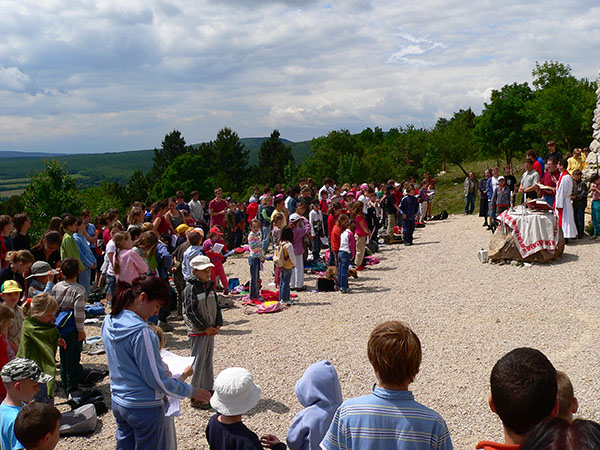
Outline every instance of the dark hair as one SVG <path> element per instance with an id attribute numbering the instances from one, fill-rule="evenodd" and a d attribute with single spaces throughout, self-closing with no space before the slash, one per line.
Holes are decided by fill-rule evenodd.
<path id="1" fill-rule="evenodd" d="M 67 258 L 62 260 L 60 265 L 62 274 L 68 279 L 72 279 L 77 277 L 79 273 L 79 261 L 74 258 Z"/>
<path id="2" fill-rule="evenodd" d="M 189 243 L 193 246 L 195 246 L 199 245 L 202 239 L 202 235 L 198 232 L 192 232 L 188 234 L 188 239 Z"/>
<path id="3" fill-rule="evenodd" d="M 281 203 L 285 202 L 284 201 L 284 199 L 280 197 L 276 197 L 274 201 L 274 205 L 275 207 Z"/>
<path id="4" fill-rule="evenodd" d="M 494 366 L 491 373 L 490 380 L 492 399 L 496 412 L 502 421 L 505 427 L 520 435 L 525 434 L 544 419 L 550 415 L 556 403 L 557 393 L 556 370 L 546 356 L 538 350 L 530 348 L 517 348 L 503 356 Z"/>
<path id="5" fill-rule="evenodd" d="M 596 174 L 592 174 L 590 177 L 590 182 L 594 182 L 600 178 L 600 175 Z"/>
<path id="6" fill-rule="evenodd" d="M 562 166 L 563 168 L 567 168 L 568 167 L 568 163 L 567 159 L 563 158 L 561 158 L 558 162 L 558 164 Z"/>
<path id="7" fill-rule="evenodd" d="M 48 230 L 59 231 L 60 231 L 60 227 L 62 222 L 62 219 L 59 217 L 52 217 L 49 222 L 48 229 Z"/>
<path id="8" fill-rule="evenodd" d="M 16 214 L 13 218 L 13 223 L 14 227 L 18 234 L 20 232 L 22 227 L 27 220 L 29 220 L 27 214 L 23 213 L 18 213 L 20 214 Z"/>
<path id="9" fill-rule="evenodd" d="M 293 230 L 290 226 L 286 226 L 282 228 L 281 236 L 281 240 L 283 240 L 289 242 L 293 242 L 294 239 Z"/>
<path id="10" fill-rule="evenodd" d="M 550 157 L 552 158 L 548 158 L 547 163 L 551 163 L 556 165 L 557 163 L 557 159 L 554 157 Z"/>
<path id="11" fill-rule="evenodd" d="M 163 304 L 171 298 L 170 287 L 167 282 L 155 276 L 143 275 L 134 279 L 131 284 L 124 281 L 118 281 L 115 293 L 113 297 L 111 316 L 116 316 L 134 301 L 142 293 L 146 293 L 148 297 L 149 301 L 160 300 Z"/>
<path id="12" fill-rule="evenodd" d="M 133 241 L 137 240 L 141 234 L 142 232 L 141 228 L 137 226 L 133 226 L 129 231 L 129 235 L 130 234 Z"/>
<path id="13" fill-rule="evenodd" d="M 592 450 L 600 448 L 600 424 L 589 420 L 577 419 L 571 423 L 561 418 L 553 418 L 539 424 L 529 435 L 520 448 L 522 450 Z"/>
<path id="14" fill-rule="evenodd" d="M 59 232 L 52 230 L 48 230 L 43 234 L 41 240 L 31 250 L 43 250 L 43 246 L 44 240 L 47 244 L 56 245 L 60 245 L 61 241 L 61 236 Z"/>
<path id="15" fill-rule="evenodd" d="M 38 402 L 32 402 L 25 406 L 20 410 L 14 423 L 14 432 L 19 442 L 27 448 L 32 448 L 38 446 L 41 440 L 49 433 L 55 432 L 59 425 L 61 414 L 57 408 L 49 404 Z"/>
<path id="16" fill-rule="evenodd" d="M 80 217 L 85 218 L 83 217 L 91 216 L 91 214 L 90 210 L 86 209 L 83 209 L 80 214 Z"/>
<path id="17" fill-rule="evenodd" d="M 180 199 L 178 198 L 184 199 L 184 192 L 180 190 L 176 192 L 176 199 Z"/>
<path id="18" fill-rule="evenodd" d="M 11 216 L 7 215 L 0 215 L 0 229 L 3 228 L 8 225 L 12 222 L 12 220 Z"/>
<path id="19" fill-rule="evenodd" d="M 61 223 L 61 232 L 64 233 L 66 229 L 74 224 L 78 222 L 77 218 L 71 215 L 66 215 L 68 216 L 64 217 Z"/>
<path id="20" fill-rule="evenodd" d="M 194 197 L 195 195 L 199 195 L 199 192 L 196 190 L 192 191 L 191 190 L 190 197 Z"/>

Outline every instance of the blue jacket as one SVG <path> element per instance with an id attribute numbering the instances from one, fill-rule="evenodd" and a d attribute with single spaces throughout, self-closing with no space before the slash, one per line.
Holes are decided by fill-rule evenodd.
<path id="1" fill-rule="evenodd" d="M 79 251 L 80 259 L 83 264 L 87 269 L 92 267 L 96 263 L 96 259 L 85 237 L 77 233 L 74 233 L 74 238 L 77 244 Z"/>
<path id="2" fill-rule="evenodd" d="M 405 195 L 402 199 L 399 208 L 402 214 L 406 214 L 406 220 L 414 220 L 419 208 L 418 200 L 415 196 L 411 195 Z"/>
<path id="3" fill-rule="evenodd" d="M 166 245 L 161 242 L 159 242 L 156 249 L 156 258 L 158 266 L 157 269 L 158 275 L 161 279 L 169 281 L 169 271 L 171 271 L 173 263 L 172 255 L 170 254 Z"/>
<path id="4" fill-rule="evenodd" d="M 192 397 L 194 387 L 175 378 L 170 378 L 160 357 L 158 337 L 144 320 L 135 313 L 129 310 L 124 310 L 116 316 L 107 315 L 102 325 L 102 335 L 108 360 L 112 400 L 121 407 L 130 408 L 150 408 L 162 406 L 164 394 L 177 398 Z"/>
<path id="5" fill-rule="evenodd" d="M 491 178 L 487 179 L 486 186 L 486 193 L 488 200 L 491 200 L 495 189 L 493 185 L 493 177 L 489 177 Z M 497 181 L 496 184 L 497 186 Z"/>
<path id="6" fill-rule="evenodd" d="M 343 401 L 340 383 L 335 368 L 327 359 L 316 363 L 307 368 L 305 372 L 295 385 L 295 391 L 299 401 L 305 408 L 294 417 L 287 434 L 287 444 L 291 450 L 319 450 L 321 442 L 325 436 L 337 409 Z"/>

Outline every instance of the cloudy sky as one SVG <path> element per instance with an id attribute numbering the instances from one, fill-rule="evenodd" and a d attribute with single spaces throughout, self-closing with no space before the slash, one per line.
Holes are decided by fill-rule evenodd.
<path id="1" fill-rule="evenodd" d="M 178 128 L 189 143 L 211 140 L 222 126 L 231 126 L 241 137 L 266 136 L 276 127 L 288 140 L 305 140 L 343 127 L 357 133 L 366 127 L 432 126 L 438 118 L 470 106 L 479 113 L 491 91 L 508 83 L 530 81 L 535 61 L 556 60 L 570 65 L 575 76 L 595 79 L 600 65 L 600 3 L 596 0 L 516 0 L 428 0 L 416 1 L 382 0 L 193 0 L 0 0 L 0 150 L 64 152 L 68 153 L 114 151 L 157 147 L 168 131 Z"/>

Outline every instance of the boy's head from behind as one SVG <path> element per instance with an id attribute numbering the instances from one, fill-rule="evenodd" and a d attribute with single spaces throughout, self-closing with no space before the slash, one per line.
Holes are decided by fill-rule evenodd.
<path id="1" fill-rule="evenodd" d="M 495 365 L 492 370 L 490 380 L 491 389 L 490 406 L 498 415 L 503 423 L 504 427 L 519 435 L 524 435 L 540 422 L 552 414 L 557 403 L 557 393 L 556 370 L 546 356 L 538 350 L 530 348 L 517 348 L 503 356 Z"/>
<path id="2" fill-rule="evenodd" d="M 77 278 L 79 273 L 79 263 L 77 259 L 73 258 L 65 258 L 61 263 L 61 272 L 64 277 L 68 280 L 72 280 Z"/>
<path id="3" fill-rule="evenodd" d="M 24 445 L 26 449 L 36 449 L 51 450 L 55 448 L 59 439 L 59 431 L 61 414 L 58 409 L 51 405 L 37 402 L 32 402 L 21 409 L 15 421 L 14 428 L 15 435 L 20 443 Z"/>
<path id="4" fill-rule="evenodd" d="M 32 401 L 40 388 L 39 383 L 46 383 L 52 380 L 53 377 L 43 372 L 35 362 L 29 359 L 17 357 L 6 364 L 2 369 L 0 373 L 1 378 L 7 390 L 7 399 L 15 403 Z"/>
<path id="5" fill-rule="evenodd" d="M 418 372 L 422 358 L 421 344 L 416 334 L 404 323 L 397 321 L 389 321 L 380 324 L 372 331 L 369 338 L 367 351 L 369 360 L 378 376 L 382 385 L 395 386 L 407 385 L 413 381 Z"/>
<path id="6" fill-rule="evenodd" d="M 558 417 L 559 417 L 569 422 L 573 422 L 573 415 L 578 411 L 578 402 L 574 395 L 574 390 L 571 381 L 565 373 L 561 371 L 556 372 L 557 387 L 558 391 L 557 392 L 559 407 Z"/>
<path id="7" fill-rule="evenodd" d="M 187 235 L 189 243 L 193 246 L 197 246 L 201 244 L 202 240 L 202 235 L 198 232 L 194 231 L 190 233 Z"/>

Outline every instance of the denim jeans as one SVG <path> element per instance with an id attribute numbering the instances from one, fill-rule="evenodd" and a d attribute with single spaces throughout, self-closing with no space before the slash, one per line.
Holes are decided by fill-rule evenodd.
<path id="1" fill-rule="evenodd" d="M 250 299 L 255 299 L 260 297 L 260 266 L 261 262 L 259 258 L 253 257 L 249 257 L 248 261 L 250 266 Z"/>
<path id="2" fill-rule="evenodd" d="M 472 214 L 474 210 L 475 206 L 475 193 L 469 193 L 465 198 L 465 214 Z"/>
<path id="3" fill-rule="evenodd" d="M 318 260 L 320 256 L 321 243 L 320 236 L 321 238 L 321 233 L 320 231 L 316 231 L 314 238 L 313 236 L 312 244 L 313 248 L 312 252 L 313 256 L 313 260 L 316 261 Z"/>
<path id="4" fill-rule="evenodd" d="M 287 269 L 281 268 L 281 278 L 280 283 L 279 300 L 283 302 L 290 302 L 290 284 L 292 273 L 292 269 Z"/>
<path id="5" fill-rule="evenodd" d="M 551 206 L 553 206 L 555 200 L 555 196 L 553 195 L 547 196 L 549 195 L 544 195 L 544 201 L 550 205 Z"/>
<path id="6" fill-rule="evenodd" d="M 270 226 L 268 225 L 262 227 L 262 237 L 263 235 L 262 248 L 263 252 L 265 255 L 267 251 L 269 246 L 270 240 Z"/>
<path id="7" fill-rule="evenodd" d="M 600 200 L 594 200 L 592 203 L 592 221 L 594 230 L 593 234 L 596 236 L 600 236 Z"/>
<path id="8" fill-rule="evenodd" d="M 350 253 L 340 250 L 338 253 L 338 284 L 340 290 L 348 290 L 348 271 L 350 264 L 350 260 L 351 256 Z"/>

